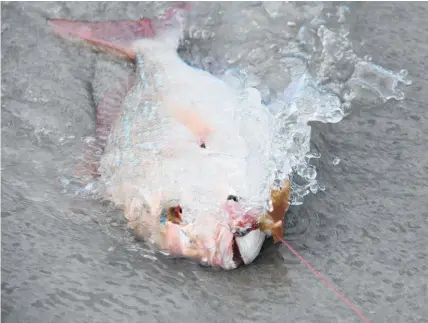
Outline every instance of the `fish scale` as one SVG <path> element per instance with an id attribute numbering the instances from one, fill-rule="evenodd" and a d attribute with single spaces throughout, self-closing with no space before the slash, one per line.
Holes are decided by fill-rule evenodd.
<path id="1" fill-rule="evenodd" d="M 122 155 L 126 154 L 132 162 L 132 166 L 136 167 L 139 166 L 138 155 L 147 151 L 155 151 L 160 148 L 152 141 L 139 140 L 139 131 L 135 132 L 135 128 L 140 128 L 139 121 L 143 118 L 152 137 L 156 137 L 157 133 L 156 128 L 156 109 L 159 105 L 159 101 L 151 99 L 145 98 L 140 99 L 141 93 L 145 93 L 151 87 L 156 91 L 159 87 L 159 76 L 153 79 L 152 85 L 146 74 L 145 69 L 144 59 L 142 55 L 138 54 L 136 56 L 138 80 L 131 89 L 126 98 L 123 104 L 124 110 L 121 120 L 122 129 L 121 144 L 117 149 L 121 151 Z"/>

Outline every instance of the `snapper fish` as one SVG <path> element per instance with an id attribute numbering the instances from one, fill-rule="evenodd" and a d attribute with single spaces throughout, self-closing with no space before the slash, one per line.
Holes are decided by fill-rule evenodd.
<path id="1" fill-rule="evenodd" d="M 231 270 L 252 263 L 259 254 L 263 243 L 270 236 L 277 243 L 284 235 L 283 220 L 289 205 L 290 183 L 288 178 L 278 181 L 271 160 L 275 118 L 261 102 L 260 93 L 254 88 L 235 88 L 221 78 L 187 64 L 178 55 L 177 50 L 187 25 L 188 5 L 174 5 L 162 15 L 151 19 L 89 22 L 53 19 L 47 21 L 55 33 L 63 37 L 82 40 L 100 49 L 113 53 L 118 57 L 135 61 L 136 73 L 119 88 L 113 88 L 97 106 L 96 139 L 87 149 L 83 164 L 78 168 L 80 178 L 92 178 L 102 184 L 104 198 L 122 208 L 135 237 L 153 243 L 159 251 L 171 256 L 188 258 L 203 265 Z"/>

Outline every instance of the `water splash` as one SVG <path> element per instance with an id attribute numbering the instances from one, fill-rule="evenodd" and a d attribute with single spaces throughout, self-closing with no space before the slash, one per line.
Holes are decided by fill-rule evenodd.
<path id="1" fill-rule="evenodd" d="M 335 15 L 323 12 L 324 4 L 302 5 L 288 3 L 276 4 L 264 3 L 262 7 L 250 6 L 247 10 L 235 11 L 209 10 L 213 12 L 218 12 L 218 16 L 203 15 L 203 24 L 199 29 L 195 22 L 189 32 L 189 38 L 200 39 L 210 38 L 207 43 L 215 42 L 214 36 L 221 38 L 222 32 L 227 26 L 226 39 L 234 39 L 235 44 L 225 39 L 223 54 L 228 67 L 224 73 L 218 73 L 224 81 L 234 88 L 254 97 L 253 100 L 260 100 L 275 120 L 272 132 L 264 134 L 268 140 L 272 136 L 269 161 L 272 173 L 269 182 L 280 183 L 290 174 L 293 178 L 291 201 L 293 205 L 302 204 L 307 194 L 314 194 L 326 188 L 317 181 L 317 168 L 310 163 L 312 159 L 321 157 L 318 152 L 310 151 L 311 122 L 337 123 L 350 113 L 355 105 L 363 103 L 372 106 L 392 99 L 399 100 L 404 99 L 404 94 L 399 88 L 401 84 L 410 85 L 406 71 L 394 72 L 383 68 L 372 62 L 369 56 L 361 58 L 355 52 L 349 38 L 349 32 L 344 24 L 351 9 L 346 6 L 338 6 Z M 270 43 L 263 28 L 268 29 L 264 24 L 277 23 L 276 17 L 283 16 L 286 11 L 289 23 L 285 22 L 287 31 L 284 37 L 287 41 L 274 40 Z M 266 66 L 264 60 L 269 60 L 272 54 L 279 63 L 275 73 L 281 75 L 282 85 L 269 81 L 269 74 L 262 70 L 257 71 L 254 65 Z M 254 50 L 255 31 L 265 34 L 263 46 L 266 50 L 261 52 Z M 205 60 L 196 55 L 191 65 L 211 65 L 214 59 L 214 55 Z M 229 18 L 237 23 L 221 26 L 216 30 L 212 27 Z M 267 21 L 261 10 L 266 12 L 270 18 Z M 204 31 L 207 36 L 209 29 L 212 37 L 203 37 Z M 248 92 L 248 87 L 258 91 Z M 258 159 L 254 157 L 253 162 L 257 164 Z M 232 37 L 233 32 L 237 33 L 236 37 Z M 199 41 L 197 48 L 202 46 Z"/>
<path id="2" fill-rule="evenodd" d="M 297 34 L 278 52 L 284 56 L 281 60 L 285 67 L 284 72 L 290 76 L 291 82 L 282 93 L 275 95 L 264 83 L 252 85 L 260 90 L 263 103 L 276 119 L 271 160 L 275 175 L 275 181 L 280 182 L 287 176 L 293 174 L 293 186 L 291 200 L 292 205 L 302 205 L 305 195 L 322 191 L 326 188 L 317 182 L 317 168 L 310 164 L 311 159 L 321 157 L 310 152 L 310 141 L 311 131 L 310 122 L 337 123 L 350 113 L 355 105 L 363 103 L 374 106 L 392 99 L 403 100 L 405 95 L 399 88 L 400 84 L 408 85 L 412 83 L 407 78 L 407 70 L 402 70 L 397 73 L 386 69 L 372 62 L 369 56 L 361 58 L 354 52 L 352 43 L 348 38 L 349 32 L 343 25 L 334 30 L 328 28 L 324 17 L 318 16 L 311 19 L 301 25 Z M 242 62 L 240 71 L 235 67 L 227 71 L 225 79 L 234 87 L 251 86 L 250 84 L 245 84 L 245 80 L 253 76 L 244 69 Z M 339 23 L 344 23 L 346 16 L 350 9 L 342 5 L 337 12 Z M 282 6 L 266 7 L 273 18 L 276 14 L 272 10 L 279 10 Z M 336 158 L 332 164 L 337 165 L 340 160 Z"/>
<path id="3" fill-rule="evenodd" d="M 391 99 L 399 100 L 403 100 L 405 97 L 404 93 L 398 88 L 399 82 L 409 86 L 412 82 L 406 78 L 408 73 L 405 69 L 400 71 L 401 72 L 395 73 L 370 62 L 361 60 L 355 65 L 354 73 L 348 83 L 350 90 L 350 94 L 354 100 L 370 104 L 381 102 L 383 103 Z"/>

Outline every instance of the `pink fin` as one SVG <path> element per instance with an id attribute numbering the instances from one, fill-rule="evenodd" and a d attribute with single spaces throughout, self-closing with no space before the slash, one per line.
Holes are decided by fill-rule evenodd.
<path id="1" fill-rule="evenodd" d="M 129 78 L 118 83 L 118 84 L 107 91 L 97 106 L 96 133 L 95 140 L 88 143 L 85 148 L 83 161 L 76 169 L 76 174 L 79 178 L 87 180 L 99 176 L 98 172 L 99 162 L 107 143 L 108 137 L 112 129 L 112 125 L 121 114 L 122 112 L 122 103 L 125 96 L 132 86 L 134 81 L 133 77 L 127 77 Z"/>
<path id="2" fill-rule="evenodd" d="M 63 37 L 71 36 L 79 38 L 99 47 L 124 55 L 131 59 L 135 59 L 135 53 L 132 47 L 134 41 L 140 39 L 154 37 L 160 28 L 164 28 L 169 24 L 164 24 L 175 18 L 177 12 L 190 9 L 189 5 L 185 3 L 178 3 L 164 13 L 162 18 L 154 18 L 153 20 L 145 18 L 137 20 L 101 21 L 90 22 L 88 21 L 76 21 L 61 19 L 48 20 L 48 25 L 58 34 Z"/>
<path id="3" fill-rule="evenodd" d="M 155 33 L 152 27 L 151 19 L 143 19 L 136 21 L 127 20 L 115 21 L 101 21 L 97 22 L 75 21 L 60 19 L 50 20 L 47 23 L 52 27 L 55 32 L 64 37 L 69 36 L 74 36 L 93 44 L 125 55 L 131 59 L 135 59 L 135 53 L 132 49 L 132 42 L 138 39 L 143 38 L 153 37 Z"/>

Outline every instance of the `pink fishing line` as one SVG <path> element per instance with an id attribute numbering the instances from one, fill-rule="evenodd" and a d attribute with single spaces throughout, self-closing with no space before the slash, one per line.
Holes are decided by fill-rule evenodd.
<path id="1" fill-rule="evenodd" d="M 323 276 L 308 263 L 291 245 L 286 242 L 281 238 L 278 239 L 296 256 L 306 265 L 309 270 L 310 270 L 317 276 L 325 283 L 326 283 L 328 287 L 333 290 L 333 292 L 343 300 L 364 322 L 370 323 L 369 319 L 367 318 L 342 294 Z"/>

